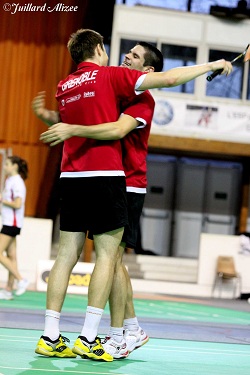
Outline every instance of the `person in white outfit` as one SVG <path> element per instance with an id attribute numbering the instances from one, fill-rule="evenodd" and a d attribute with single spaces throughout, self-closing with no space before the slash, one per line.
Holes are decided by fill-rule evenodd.
<path id="1" fill-rule="evenodd" d="M 8 300 L 13 299 L 14 281 L 17 280 L 17 285 L 15 293 L 16 297 L 22 295 L 26 290 L 29 284 L 28 280 L 23 278 L 19 272 L 17 267 L 16 242 L 16 236 L 20 234 L 24 219 L 26 192 L 26 187 L 24 181 L 28 176 L 28 166 L 26 161 L 17 156 L 9 156 L 5 162 L 4 169 L 6 176 L 3 193 L 0 196 L 1 207 L 2 227 L 0 234 L 0 263 L 9 271 L 9 275 L 6 287 L 0 291 L 0 300 Z"/>

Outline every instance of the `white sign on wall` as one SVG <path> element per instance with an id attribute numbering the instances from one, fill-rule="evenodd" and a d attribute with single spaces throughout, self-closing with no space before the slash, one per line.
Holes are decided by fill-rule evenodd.
<path id="1" fill-rule="evenodd" d="M 94 268 L 94 263 L 78 262 L 74 268 L 70 276 L 69 284 L 68 289 L 68 293 L 78 294 L 82 294 L 87 295 L 88 291 L 89 282 Z M 51 269 L 54 263 L 54 260 L 40 260 L 37 265 L 37 276 L 36 289 L 39 291 L 47 291 L 47 287 L 49 275 Z"/>
<path id="2" fill-rule="evenodd" d="M 152 124 L 151 133 L 164 135 L 208 139 L 246 143 L 250 143 L 250 107 L 244 106 L 237 106 L 218 103 L 210 103 L 194 102 L 181 99 L 164 97 L 153 94 L 156 103 L 154 115 Z"/>

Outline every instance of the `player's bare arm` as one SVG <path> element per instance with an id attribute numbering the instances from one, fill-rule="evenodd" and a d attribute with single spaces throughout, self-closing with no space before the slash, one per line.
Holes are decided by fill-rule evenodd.
<path id="1" fill-rule="evenodd" d="M 222 69 L 221 74 L 229 75 L 232 71 L 233 68 L 231 62 L 230 62 L 223 59 L 203 64 L 186 67 L 182 67 L 174 68 L 164 72 L 159 72 L 147 73 L 143 81 L 137 90 L 145 90 L 153 88 L 174 87 L 183 84 L 192 80 L 200 76 L 209 72 L 218 70 Z"/>
<path id="2" fill-rule="evenodd" d="M 132 117 L 128 115 L 124 114 L 115 122 L 106 123 L 95 125 L 88 126 L 62 123 L 61 122 L 51 126 L 49 130 L 41 134 L 40 139 L 43 143 L 50 143 L 50 146 L 54 146 L 72 137 L 82 137 L 95 139 L 100 140 L 114 140 L 121 139 L 127 135 L 131 131 L 139 125 L 139 121 Z"/>

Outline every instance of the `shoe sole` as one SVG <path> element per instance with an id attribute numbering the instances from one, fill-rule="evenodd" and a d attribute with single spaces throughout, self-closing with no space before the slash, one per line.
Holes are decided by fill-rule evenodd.
<path id="1" fill-rule="evenodd" d="M 73 355 L 71 356 L 62 354 L 58 352 L 51 352 L 44 350 L 46 349 L 40 348 L 36 348 L 35 353 L 49 357 L 67 358 L 76 358 L 77 356 L 78 355 Z"/>
<path id="2" fill-rule="evenodd" d="M 113 361 L 113 359 L 107 359 L 101 358 L 97 356 L 93 353 L 89 353 L 85 352 L 79 348 L 77 347 L 73 347 L 72 350 L 72 352 L 80 356 L 84 359 L 89 359 L 102 361 L 109 362 Z"/>
<path id="3" fill-rule="evenodd" d="M 112 359 L 114 358 L 110 359 L 101 358 L 92 353 L 85 353 L 86 356 L 91 359 L 96 360 L 108 362 L 112 362 L 114 360 Z"/>
<path id="4" fill-rule="evenodd" d="M 147 337 L 140 345 L 134 346 L 136 347 L 129 351 L 129 353 L 130 353 L 135 350 L 140 348 L 144 345 L 149 341 L 149 337 Z"/>
<path id="5" fill-rule="evenodd" d="M 128 357 L 130 353 L 128 351 L 127 353 L 119 357 L 113 356 L 113 358 L 117 360 L 124 359 Z"/>
<path id="6" fill-rule="evenodd" d="M 17 296 L 20 296 L 24 294 L 27 290 L 26 288 L 23 292 L 23 290 L 20 292 L 15 292 L 16 297 Z"/>
<path id="7" fill-rule="evenodd" d="M 85 355 L 85 352 L 81 350 L 81 349 L 77 347 L 73 347 L 72 350 L 72 352 L 76 354 L 76 355 L 83 356 Z"/>
<path id="8" fill-rule="evenodd" d="M 24 295 L 26 291 L 20 294 L 15 293 L 15 297 L 16 295 L 18 297 L 23 295 L 23 293 Z"/>
<path id="9" fill-rule="evenodd" d="M 54 355 L 54 353 L 52 352 L 47 351 L 39 347 L 35 349 L 35 353 L 49 357 L 53 357 Z"/>

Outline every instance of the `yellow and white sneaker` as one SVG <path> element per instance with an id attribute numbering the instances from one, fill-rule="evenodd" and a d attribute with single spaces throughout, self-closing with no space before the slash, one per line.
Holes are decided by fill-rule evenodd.
<path id="1" fill-rule="evenodd" d="M 101 343 L 101 341 L 97 336 L 96 338 L 93 342 L 89 342 L 84 336 L 78 336 L 77 340 L 75 341 L 74 346 L 72 349 L 72 352 L 81 356 L 84 358 L 89 358 L 95 360 L 99 360 L 109 362 L 113 361 L 113 357 L 105 351 Z"/>
<path id="2" fill-rule="evenodd" d="M 52 341 L 49 337 L 45 336 L 41 336 L 41 337 L 38 342 L 35 352 L 38 354 L 50 357 L 69 358 L 75 358 L 78 356 L 77 355 L 73 353 L 71 349 L 64 343 L 66 342 L 70 342 L 70 340 L 69 339 L 65 337 L 60 335 L 58 339 L 54 341 Z"/>

